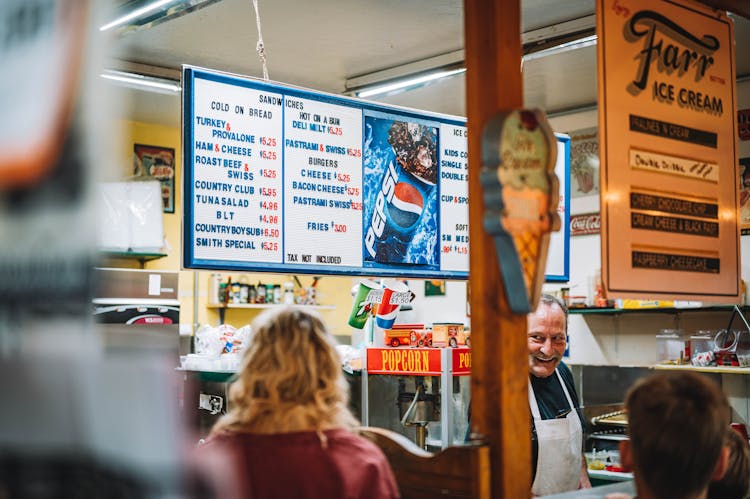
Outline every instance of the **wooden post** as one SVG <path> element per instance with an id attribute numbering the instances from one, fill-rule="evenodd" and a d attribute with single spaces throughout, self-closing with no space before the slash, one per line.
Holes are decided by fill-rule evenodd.
<path id="1" fill-rule="evenodd" d="M 472 429 L 486 437 L 491 449 L 491 490 L 493 498 L 517 499 L 530 496 L 531 470 L 530 420 L 527 394 L 528 372 L 528 355 L 526 343 L 526 316 L 515 316 L 510 313 L 502 282 L 493 240 L 483 230 L 483 202 L 479 174 L 481 167 L 481 135 L 485 122 L 499 112 L 520 108 L 523 104 L 521 61 L 522 55 L 520 17 L 520 0 L 464 0 L 467 112 L 468 122 L 470 249 L 471 326 L 472 330 Z"/>

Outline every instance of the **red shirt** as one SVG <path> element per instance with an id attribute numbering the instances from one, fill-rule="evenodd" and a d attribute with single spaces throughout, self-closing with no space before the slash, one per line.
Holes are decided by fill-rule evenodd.
<path id="1" fill-rule="evenodd" d="M 391 469 L 382 451 L 373 443 L 345 429 L 336 429 L 323 432 L 328 441 L 324 443 L 315 431 L 274 434 L 260 434 L 225 432 L 212 438 L 206 445 L 230 452 L 232 460 L 237 466 L 234 475 L 238 479 L 241 497 L 248 499 L 387 499 L 400 497 Z"/>

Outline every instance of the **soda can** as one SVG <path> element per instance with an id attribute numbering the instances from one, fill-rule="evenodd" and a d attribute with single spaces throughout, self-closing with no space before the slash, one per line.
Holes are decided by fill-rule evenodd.
<path id="1" fill-rule="evenodd" d="M 356 293 L 353 300 L 353 304 L 348 323 L 351 327 L 358 329 L 363 329 L 366 322 L 374 307 L 379 302 L 383 292 L 379 284 L 370 280 L 361 280 L 357 287 Z"/>
<path id="2" fill-rule="evenodd" d="M 392 328 L 399 311 L 401 304 L 408 303 L 411 298 L 411 294 L 408 288 L 403 282 L 397 281 L 393 281 L 385 285 L 383 293 L 382 299 L 377 309 L 376 320 L 376 324 L 379 328 L 386 329 Z"/>
<path id="3" fill-rule="evenodd" d="M 419 235 L 417 231 L 427 213 L 428 201 L 436 189 L 436 184 L 407 171 L 396 156 L 393 150 L 386 152 L 385 160 L 387 165 L 375 199 L 372 215 L 367 223 L 367 229 L 365 233 L 365 259 L 381 263 L 416 264 L 426 264 L 431 262 L 427 259 L 427 252 L 420 251 L 409 254 L 409 246 Z"/>

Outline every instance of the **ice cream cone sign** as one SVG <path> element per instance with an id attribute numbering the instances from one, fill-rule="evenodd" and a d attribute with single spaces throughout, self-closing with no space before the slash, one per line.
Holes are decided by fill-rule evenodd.
<path id="1" fill-rule="evenodd" d="M 560 219 L 557 213 L 559 193 L 559 183 L 554 171 L 557 153 L 556 140 L 543 112 L 538 110 L 516 110 L 493 117 L 483 130 L 481 179 L 484 201 L 484 228 L 494 239 L 507 297 L 512 312 L 525 314 L 536 308 L 544 278 L 550 232 L 560 230 Z"/>

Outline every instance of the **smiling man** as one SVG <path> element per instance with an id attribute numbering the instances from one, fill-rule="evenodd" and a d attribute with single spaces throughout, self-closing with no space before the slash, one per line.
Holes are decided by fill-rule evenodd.
<path id="1" fill-rule="evenodd" d="M 534 497 L 591 487 L 583 454 L 583 418 L 579 408 L 579 400 L 574 386 L 572 374 L 562 361 L 566 346 L 567 320 L 567 309 L 561 301 L 550 295 L 542 295 L 537 310 L 528 315 L 528 342 L 530 375 L 529 392 L 529 401 L 532 417 L 532 452 L 534 476 L 532 491 Z"/>

